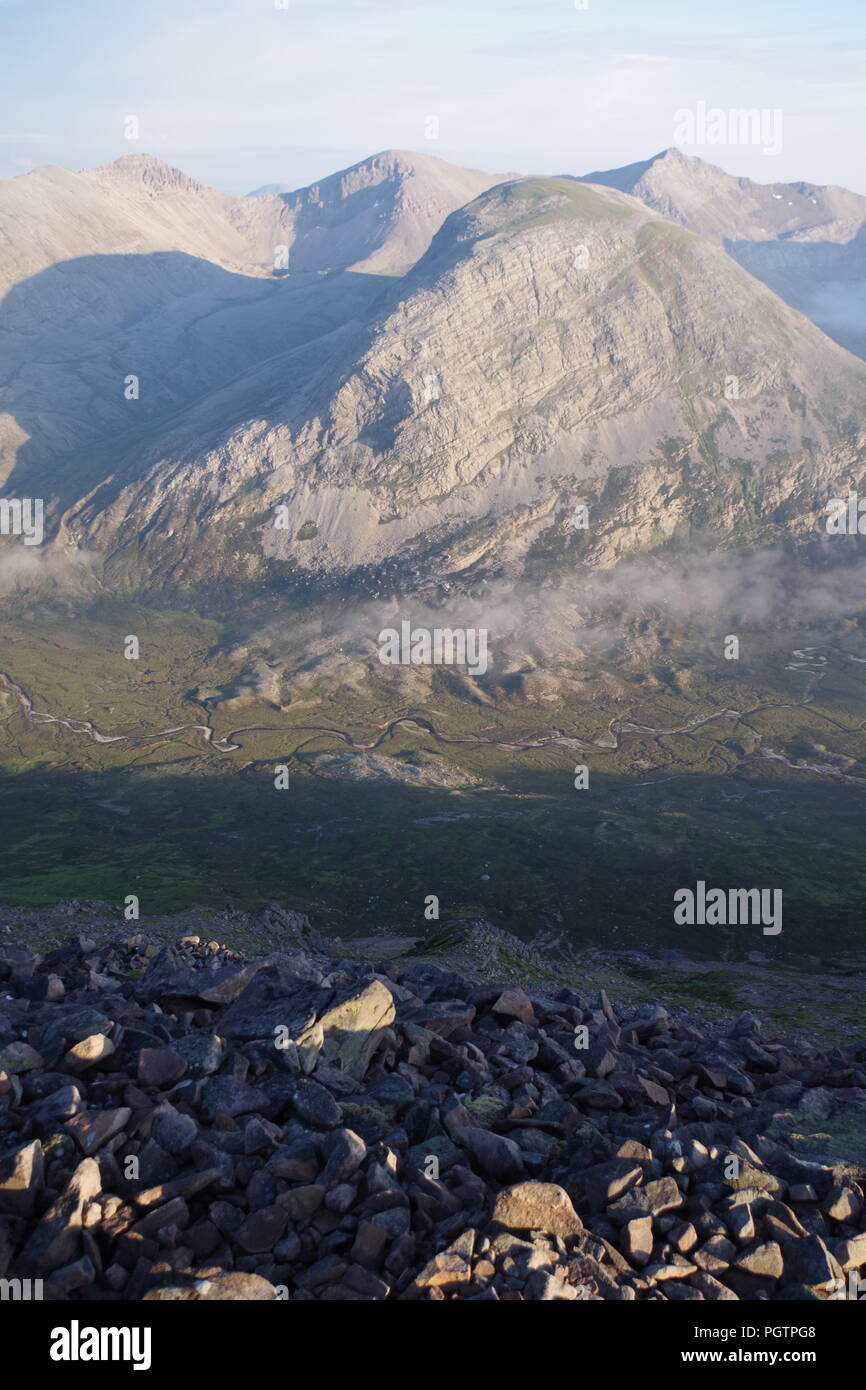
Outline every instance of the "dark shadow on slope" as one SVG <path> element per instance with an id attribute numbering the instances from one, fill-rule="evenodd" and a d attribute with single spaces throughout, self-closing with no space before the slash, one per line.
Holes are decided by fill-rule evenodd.
<path id="1" fill-rule="evenodd" d="M 526 940 L 553 933 L 574 946 L 640 950 L 683 949 L 690 955 L 742 959 L 752 950 L 776 956 L 832 958 L 862 948 L 862 904 L 866 883 L 861 851 L 866 792 L 850 785 L 794 779 L 782 784 L 760 774 L 626 776 L 593 770 L 589 790 L 575 791 L 565 749 L 561 768 L 510 773 L 506 787 L 459 791 L 401 783 L 324 777 L 309 753 L 292 758 L 289 790 L 275 789 L 273 762 L 255 762 L 239 770 L 205 753 L 191 735 L 152 747 L 152 764 L 95 772 L 70 764 L 0 778 L 0 902 L 36 905 L 72 899 L 100 899 L 122 905 L 127 894 L 139 895 L 142 913 L 174 912 L 195 903 L 250 908 L 278 902 L 308 914 L 318 930 L 334 935 L 423 935 L 434 929 L 424 914 L 429 894 L 438 897 L 441 920 L 485 918 Z M 783 933 L 765 936 L 760 925 L 684 927 L 674 923 L 674 892 L 702 880 L 710 887 L 782 889 Z M 72 735 L 45 732 L 46 758 L 82 745 Z M 335 739 L 320 737 L 323 751 L 343 747 Z M 435 742 L 424 753 L 441 758 Z"/>
<path id="2" fill-rule="evenodd" d="M 290 269 L 293 273 L 344 269 L 373 255 L 384 243 L 398 207 L 402 182 L 398 175 L 357 189 L 351 193 L 343 192 L 332 205 L 321 197 L 321 192 L 341 183 L 347 170 L 314 184 L 305 197 L 296 192 L 281 195 L 283 202 L 294 211 L 294 238 L 290 252 Z"/>
<path id="3" fill-rule="evenodd" d="M 44 496 L 53 518 L 107 478 L 139 478 L 160 456 L 161 441 L 182 422 L 186 411 L 246 376 L 236 418 L 214 420 L 229 428 L 244 422 L 243 401 L 253 410 L 259 396 L 254 378 L 263 365 L 327 339 L 335 330 L 364 320 L 391 279 L 364 275 L 257 277 L 235 273 L 183 252 L 84 257 L 55 265 L 10 290 L 0 305 L 0 414 L 7 413 L 26 437 L 12 460 L 12 430 L 0 439 L 4 496 Z M 286 398 L 299 389 L 319 365 L 314 353 L 301 354 L 294 359 L 294 378 L 283 382 Z"/>
<path id="4" fill-rule="evenodd" d="M 793 307 L 814 321 L 829 337 L 859 357 L 866 358 L 866 230 L 865 226 L 848 242 L 813 241 L 805 242 L 783 237 L 768 241 L 728 240 L 724 247 L 738 263 Z"/>

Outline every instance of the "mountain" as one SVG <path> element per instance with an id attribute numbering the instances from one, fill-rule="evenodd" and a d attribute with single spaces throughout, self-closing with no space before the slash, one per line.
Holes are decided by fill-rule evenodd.
<path id="1" fill-rule="evenodd" d="M 528 179 L 495 186 L 449 217 L 418 264 L 377 299 L 370 321 L 349 327 L 310 370 L 307 352 L 281 354 L 225 391 L 203 399 L 151 440 L 115 457 L 110 477 L 66 513 L 62 530 L 107 553 L 113 581 L 209 582 L 231 577 L 276 583 L 293 574 L 341 576 L 385 569 L 397 582 L 496 573 L 527 576 L 577 564 L 609 566 L 622 556 L 702 534 L 715 544 L 773 539 L 815 531 L 825 499 L 862 469 L 866 436 L 857 408 L 866 387 L 866 368 L 744 271 L 722 248 L 649 211 L 634 195 L 569 179 Z M 574 529 L 575 507 L 589 508 L 589 525 Z"/>
<path id="2" fill-rule="evenodd" d="M 258 200 L 234 197 L 209 188 L 160 160 L 147 155 L 129 155 L 106 166 L 74 173 L 51 165 L 11 179 L 0 180 L 0 293 L 50 266 L 76 258 L 95 255 L 142 255 L 158 252 L 182 252 L 246 274 L 272 273 L 275 244 L 283 241 L 290 220 L 286 208 L 278 197 Z"/>
<path id="3" fill-rule="evenodd" d="M 341 274 L 332 268 L 361 260 L 364 269 L 390 275 L 421 254 L 447 214 L 493 179 L 425 156 L 387 153 L 290 197 L 234 197 L 213 190 L 150 155 L 126 156 L 105 167 L 77 173 L 51 167 L 0 182 L 0 473 L 30 491 L 49 477 L 62 507 L 102 479 L 119 449 L 155 430 L 199 398 L 230 389 L 213 418 L 236 424 L 230 384 L 280 354 L 306 350 L 290 367 L 292 390 L 317 363 L 305 348 L 329 340 L 347 324 L 366 320 L 383 284 L 380 275 Z M 135 404 L 127 399 L 125 383 L 131 375 L 138 379 Z"/>
<path id="4" fill-rule="evenodd" d="M 766 185 L 728 174 L 715 166 L 672 147 L 648 160 L 610 171 L 582 175 L 581 181 L 614 188 L 637 197 L 655 211 L 702 235 L 718 241 L 760 241 L 793 238 L 806 241 L 812 239 L 844 243 L 866 222 L 866 197 L 835 187 L 822 187 L 806 183 Z"/>
<path id="5" fill-rule="evenodd" d="M 465 169 L 435 157 L 402 151 L 386 151 L 295 192 L 276 184 L 247 197 L 235 197 L 210 188 L 149 154 L 125 156 L 108 165 L 76 173 L 50 165 L 0 183 L 0 293 L 56 263 L 90 255 L 124 255 L 179 251 L 245 274 L 273 274 L 278 248 L 286 248 L 291 273 L 348 268 L 383 274 L 403 273 L 422 255 L 447 215 L 499 181 L 501 177 Z"/>
<path id="6" fill-rule="evenodd" d="M 292 223 L 282 199 L 235 198 L 212 190 L 156 159 L 131 155 L 105 167 L 76 174 L 52 167 L 0 182 L 0 475 L 16 485 L 72 500 L 104 476 L 116 453 L 202 396 L 213 392 L 267 358 L 330 335 L 358 314 L 365 318 L 380 288 L 374 277 L 283 276 L 275 272 L 275 247 L 287 244 Z M 128 399 L 127 381 L 136 378 L 136 399 Z"/>
<path id="7" fill-rule="evenodd" d="M 287 210 L 292 231 L 290 266 L 293 272 L 340 268 L 387 274 L 403 273 L 420 258 L 448 215 L 496 183 L 502 178 L 460 167 L 433 156 L 391 150 L 377 154 L 305 188 L 293 191 L 282 185 L 270 185 L 255 191 L 253 197 L 281 195 Z"/>
<path id="8" fill-rule="evenodd" d="M 296 245 L 296 228 L 282 196 L 229 200 L 150 160 L 80 175 L 45 174 L 0 186 L 11 283 L 0 305 L 0 422 L 4 497 L 45 499 L 45 543 L 28 550 L 14 534 L 0 539 L 4 655 L 0 685 L 0 870 L 15 900 L 124 898 L 130 884 L 145 906 L 278 898 L 288 882 L 347 934 L 404 929 L 439 885 L 445 912 L 489 916 L 530 935 L 542 924 L 555 938 L 639 951 L 651 940 L 678 950 L 685 939 L 671 913 L 672 893 L 688 882 L 777 884 L 785 893 L 784 949 L 812 957 L 817 939 L 836 961 L 860 943 L 864 657 L 857 540 L 826 537 L 825 504 L 866 479 L 866 366 L 741 266 L 718 237 L 694 233 L 629 191 L 567 178 L 508 179 L 451 211 L 405 275 L 273 266 L 267 247 Z M 465 637 L 467 662 L 386 665 L 378 634 L 407 620 Z M 763 935 L 727 934 L 723 950 L 748 953 Z M 835 825 L 830 853 L 815 855 L 815 826 Z M 291 767 L 291 796 L 275 797 L 274 768 Z M 728 635 L 741 635 L 743 661 L 728 660 Z M 141 638 L 140 662 L 126 660 L 129 633 Z M 573 777 L 584 765 L 593 777 L 587 797 Z"/>
<path id="9" fill-rule="evenodd" d="M 635 196 L 655 212 L 724 246 L 743 266 L 851 351 L 866 357 L 866 198 L 845 189 L 802 182 L 763 184 L 730 175 L 711 164 L 672 148 L 644 161 L 613 170 L 588 173 L 580 181 L 606 186 Z"/>

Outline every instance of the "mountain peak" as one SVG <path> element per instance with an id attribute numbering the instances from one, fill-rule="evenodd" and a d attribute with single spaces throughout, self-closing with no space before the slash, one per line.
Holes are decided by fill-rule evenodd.
<path id="1" fill-rule="evenodd" d="M 432 165 L 458 168 L 462 167 L 434 155 L 405 149 L 389 148 L 378 152 L 358 162 L 352 168 L 364 165 L 391 166 L 398 168 L 408 170 Z"/>
<path id="2" fill-rule="evenodd" d="M 651 158 L 649 163 L 654 164 L 662 162 L 668 162 L 672 164 L 681 164 L 687 166 L 707 163 L 698 157 L 685 154 L 679 147 L 674 145 L 666 148 Z"/>
<path id="3" fill-rule="evenodd" d="M 279 192 L 291 218 L 293 231 L 291 266 L 295 271 L 347 268 L 388 275 L 402 273 L 419 260 L 448 215 L 500 181 L 500 177 L 453 164 L 431 154 L 388 148 L 298 190 L 275 184 L 255 191 L 257 195 Z"/>
<path id="4" fill-rule="evenodd" d="M 610 170 L 597 170 L 579 177 L 580 182 L 601 184 L 632 194 L 646 177 L 654 173 L 664 173 L 668 175 L 694 173 L 709 169 L 722 175 L 722 171 L 695 156 L 686 155 L 677 146 L 671 146 L 644 160 Z"/>
<path id="5" fill-rule="evenodd" d="M 125 181 L 142 183 L 150 192 L 180 191 L 201 192 L 207 187 L 156 156 L 142 153 L 122 156 L 108 164 L 89 170 L 81 170 L 83 174 L 104 179 L 121 179 Z"/>
<path id="6" fill-rule="evenodd" d="M 613 191 L 602 193 L 569 176 L 515 178 L 498 183 L 455 212 L 445 223 L 437 240 L 437 250 L 453 242 L 474 241 L 494 234 L 518 232 L 540 225 L 567 221 L 616 222 L 633 216 L 633 207 Z"/>
<path id="7" fill-rule="evenodd" d="M 249 196 L 261 196 L 270 192 L 292 197 L 301 197 L 312 190 L 318 190 L 341 182 L 374 183 L 382 181 L 381 176 L 396 178 L 415 177 L 424 174 L 440 180 L 461 180 L 465 175 L 483 181 L 488 188 L 504 176 L 489 175 L 482 171 L 465 167 L 429 153 L 395 148 L 388 148 L 365 157 L 349 166 L 314 180 L 310 184 L 300 187 L 283 183 L 270 183 L 252 190 Z"/>

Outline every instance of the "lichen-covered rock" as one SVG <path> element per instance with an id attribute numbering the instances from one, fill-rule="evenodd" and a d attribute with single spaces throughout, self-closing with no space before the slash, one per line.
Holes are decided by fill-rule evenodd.
<path id="1" fill-rule="evenodd" d="M 337 1067 L 360 1079 L 364 1076 L 384 1030 L 393 1022 L 396 1016 L 393 996 L 380 980 L 372 980 L 360 990 L 348 992 L 345 997 L 331 1005 L 297 1035 L 296 1042 L 306 1069 L 312 1070 L 320 1056 L 328 1065 Z"/>

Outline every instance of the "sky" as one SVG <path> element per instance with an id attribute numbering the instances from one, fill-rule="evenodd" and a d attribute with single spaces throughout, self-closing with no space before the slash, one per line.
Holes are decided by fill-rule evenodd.
<path id="1" fill-rule="evenodd" d="M 866 0 L 587 0 L 470 0 L 96 0 L 0 0 L 0 178 L 22 174 L 42 164 L 89 168 L 130 153 L 155 154 L 214 187 L 240 194 L 272 181 L 298 187 L 387 147 L 420 151 L 493 172 L 581 174 L 642 160 L 674 144 L 733 173 L 765 182 L 792 180 L 840 184 L 866 194 Z M 684 138 L 681 112 L 699 111 L 748 109 L 762 111 L 773 141 L 742 141 L 733 122 L 716 122 L 720 143 L 709 143 L 699 121 Z"/>

